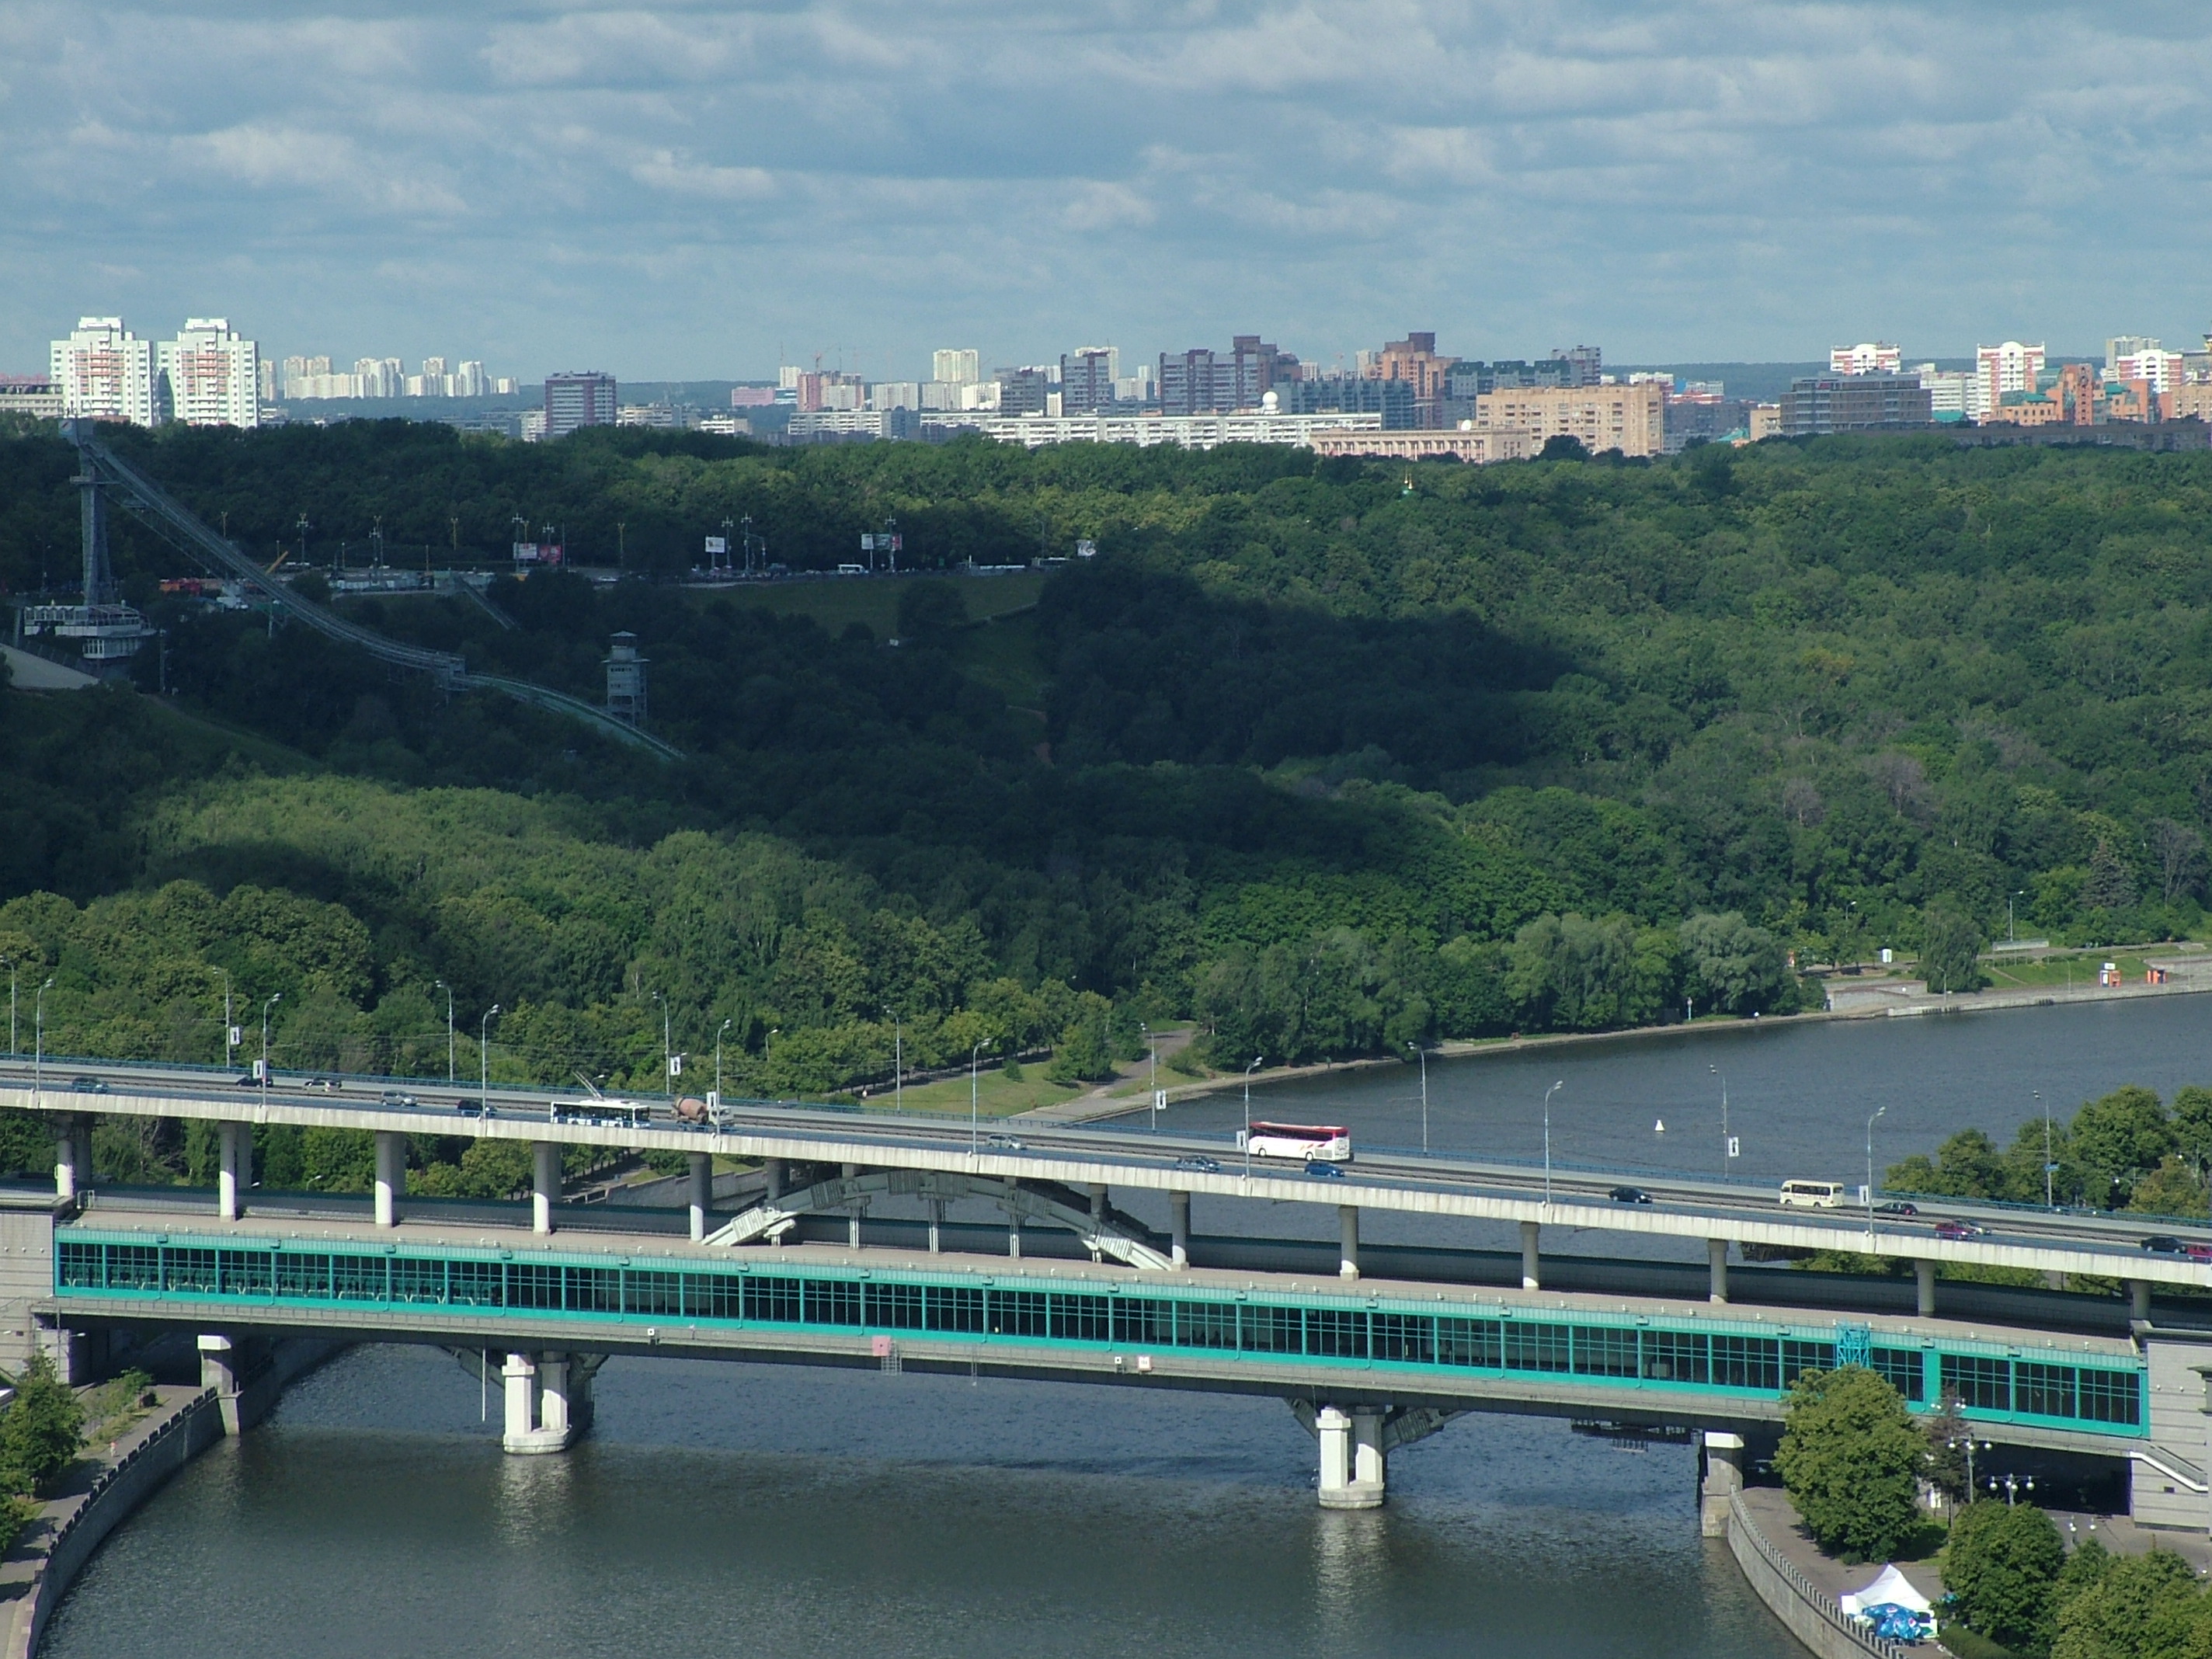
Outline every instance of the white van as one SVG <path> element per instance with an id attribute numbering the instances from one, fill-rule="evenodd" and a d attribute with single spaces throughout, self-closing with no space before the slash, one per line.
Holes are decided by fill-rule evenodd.
<path id="1" fill-rule="evenodd" d="M 1839 1206 L 1846 1189 L 1844 1183 L 1825 1181 L 1790 1179 L 1781 1185 L 1778 1201 L 1783 1207 L 1836 1208 Z"/>

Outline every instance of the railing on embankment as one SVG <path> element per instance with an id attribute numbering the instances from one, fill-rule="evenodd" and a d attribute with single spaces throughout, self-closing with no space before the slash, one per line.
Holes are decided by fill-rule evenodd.
<path id="1" fill-rule="evenodd" d="M 1911 1650 L 1869 1633 L 1847 1617 L 1835 1601 L 1812 1584 L 1783 1552 L 1764 1536 L 1740 1492 L 1730 1495 L 1727 1540 L 1753 1591 L 1802 1644 L 1821 1659 L 1911 1659 Z"/>

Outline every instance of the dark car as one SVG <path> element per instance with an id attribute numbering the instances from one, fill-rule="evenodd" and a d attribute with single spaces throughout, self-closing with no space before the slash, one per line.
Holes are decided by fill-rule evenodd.
<path id="1" fill-rule="evenodd" d="M 1909 1202 L 1901 1200 L 1892 1200 L 1875 1206 L 1874 1212 L 1878 1215 L 1905 1218 L 1917 1217 L 1919 1213 L 1916 1206 Z"/>
<path id="2" fill-rule="evenodd" d="M 1937 1222 L 1934 1229 L 1937 1237 L 1952 1240 L 1968 1240 L 1985 1237 L 1987 1230 L 1970 1222 L 1948 1219 Z"/>
<path id="3" fill-rule="evenodd" d="M 1304 1166 L 1304 1172 L 1308 1176 L 1320 1179 L 1341 1181 L 1346 1178 L 1342 1170 L 1331 1164 L 1312 1161 L 1309 1161 Z"/>
<path id="4" fill-rule="evenodd" d="M 82 1093 L 109 1093 L 109 1085 L 102 1079 L 95 1077 L 85 1076 L 74 1079 L 70 1085 L 72 1091 Z"/>
<path id="5" fill-rule="evenodd" d="M 1651 1205 L 1655 1200 L 1649 1192 L 1638 1187 L 1622 1185 L 1610 1188 L 1609 1198 L 1617 1204 L 1630 1205 Z"/>
<path id="6" fill-rule="evenodd" d="M 2179 1237 L 2166 1235 L 2153 1235 L 2142 1239 L 2140 1248 L 2144 1253 L 2180 1256 L 2189 1254 L 2187 1247 Z"/>
<path id="7" fill-rule="evenodd" d="M 256 1087 L 259 1085 L 260 1079 L 249 1073 L 238 1077 L 235 1080 L 236 1086 Z"/>
<path id="8" fill-rule="evenodd" d="M 1179 1170 L 1211 1174 L 1219 1172 L 1221 1166 L 1216 1159 L 1201 1155 L 1185 1155 L 1176 1159 L 1174 1167 Z"/>

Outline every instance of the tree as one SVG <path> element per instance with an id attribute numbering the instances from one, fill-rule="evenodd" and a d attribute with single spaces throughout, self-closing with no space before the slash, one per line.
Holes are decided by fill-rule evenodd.
<path id="1" fill-rule="evenodd" d="M 2073 1153 L 2082 1167 L 2089 1199 L 2100 1207 L 2124 1206 L 2138 1178 L 2157 1168 L 2164 1158 L 2174 1150 L 2173 1132 L 2158 1094 L 2146 1087 L 2131 1084 L 2084 1104 L 2073 1117 L 2070 1137 Z"/>
<path id="2" fill-rule="evenodd" d="M 1923 939 L 1919 966 L 1929 989 L 1948 994 L 1975 990 L 1982 982 L 1978 957 L 1984 942 L 1978 928 L 1962 911 L 1940 900 L 1927 906 L 1923 914 Z"/>
<path id="3" fill-rule="evenodd" d="M 2197 831 L 2164 817 L 2153 819 L 2148 826 L 2147 840 L 2160 872 L 2163 900 L 2169 904 L 2202 885 L 2205 842 Z"/>
<path id="4" fill-rule="evenodd" d="M 900 637 L 913 641 L 934 640 L 956 629 L 966 625 L 969 619 L 965 598 L 954 584 L 939 580 L 927 580 L 910 583 L 900 595 L 896 615 Z"/>
<path id="5" fill-rule="evenodd" d="M 1879 1376 L 1864 1367 L 1848 1366 L 1828 1371 L 1804 1371 L 1794 1383 L 1785 1409 L 1785 1429 L 1773 1463 L 1808 1530 L 1822 1549 L 1855 1561 L 1887 1558 L 1921 1524 L 1917 1483 L 1925 1459 L 1926 1443 L 1896 1389 Z"/>
<path id="6" fill-rule="evenodd" d="M 1965 1446 L 1970 1431 L 1960 1410 L 1960 1403 L 1956 1393 L 1946 1393 L 1938 1411 L 1923 1420 L 1927 1443 L 1924 1479 L 1951 1506 L 1971 1496 L 1968 1482 L 1969 1471 Z"/>
<path id="7" fill-rule="evenodd" d="M 1986 1500 L 1969 1504 L 1954 1520 L 1942 1557 L 1943 1580 L 1968 1627 L 1999 1644 L 2020 1650 L 2042 1651 L 2049 1645 L 2054 1590 L 2066 1556 L 2063 1543 L 2051 1520 L 2035 1505 Z"/>
<path id="8" fill-rule="evenodd" d="M 2212 1176 L 2212 1089 L 2187 1085 L 2176 1091 L 2171 1105 L 2171 1126 L 2178 1153 L 2201 1180 Z"/>
<path id="9" fill-rule="evenodd" d="M 50 1356 L 34 1352 L 17 1382 L 15 1398 L 0 1417 L 0 1484 L 10 1492 L 35 1492 L 42 1490 L 74 1461 L 82 1444 L 84 1408 L 74 1392 L 59 1380 Z"/>
<path id="10" fill-rule="evenodd" d="M 1748 925 L 1740 913 L 1731 911 L 1722 915 L 1701 914 L 1690 916 L 1678 929 L 1687 965 L 1689 988 L 1701 1005 L 1734 1013 L 1777 1011 L 1782 1005 L 1790 981 L 1784 945 L 1771 931 Z"/>
<path id="11" fill-rule="evenodd" d="M 2055 1637 L 2051 1646 L 2051 1659 L 2173 1659 L 2204 1652 L 2208 1602 L 2186 1561 L 2172 1551 L 2154 1549 L 2143 1555 L 2097 1562 L 2094 1577 L 2063 1599 L 2054 1594 Z"/>

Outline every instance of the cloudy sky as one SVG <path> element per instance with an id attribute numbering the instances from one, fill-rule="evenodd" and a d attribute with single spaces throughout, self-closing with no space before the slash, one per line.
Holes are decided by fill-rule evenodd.
<path id="1" fill-rule="evenodd" d="M 987 364 L 1042 360 L 1087 343 L 1146 356 L 1255 331 L 1323 364 L 1418 327 L 1462 356 L 1527 356 L 1590 341 L 1614 362 L 1805 359 L 1869 336 L 1942 356 L 2011 337 L 2087 352 L 2118 331 L 2191 343 L 2211 324 L 2212 9 L 2201 0 L 1942 0 L 1888 4 L 1744 0 L 836 0 L 602 7 L 502 0 L 0 1 L 0 370 L 42 368 L 46 342 L 82 313 L 120 313 L 143 334 L 170 331 L 187 314 L 225 313 L 274 353 L 483 357 L 495 374 L 601 366 L 632 379 L 754 377 L 817 354 L 873 377 L 925 377 L 933 345 L 977 345 Z"/>

